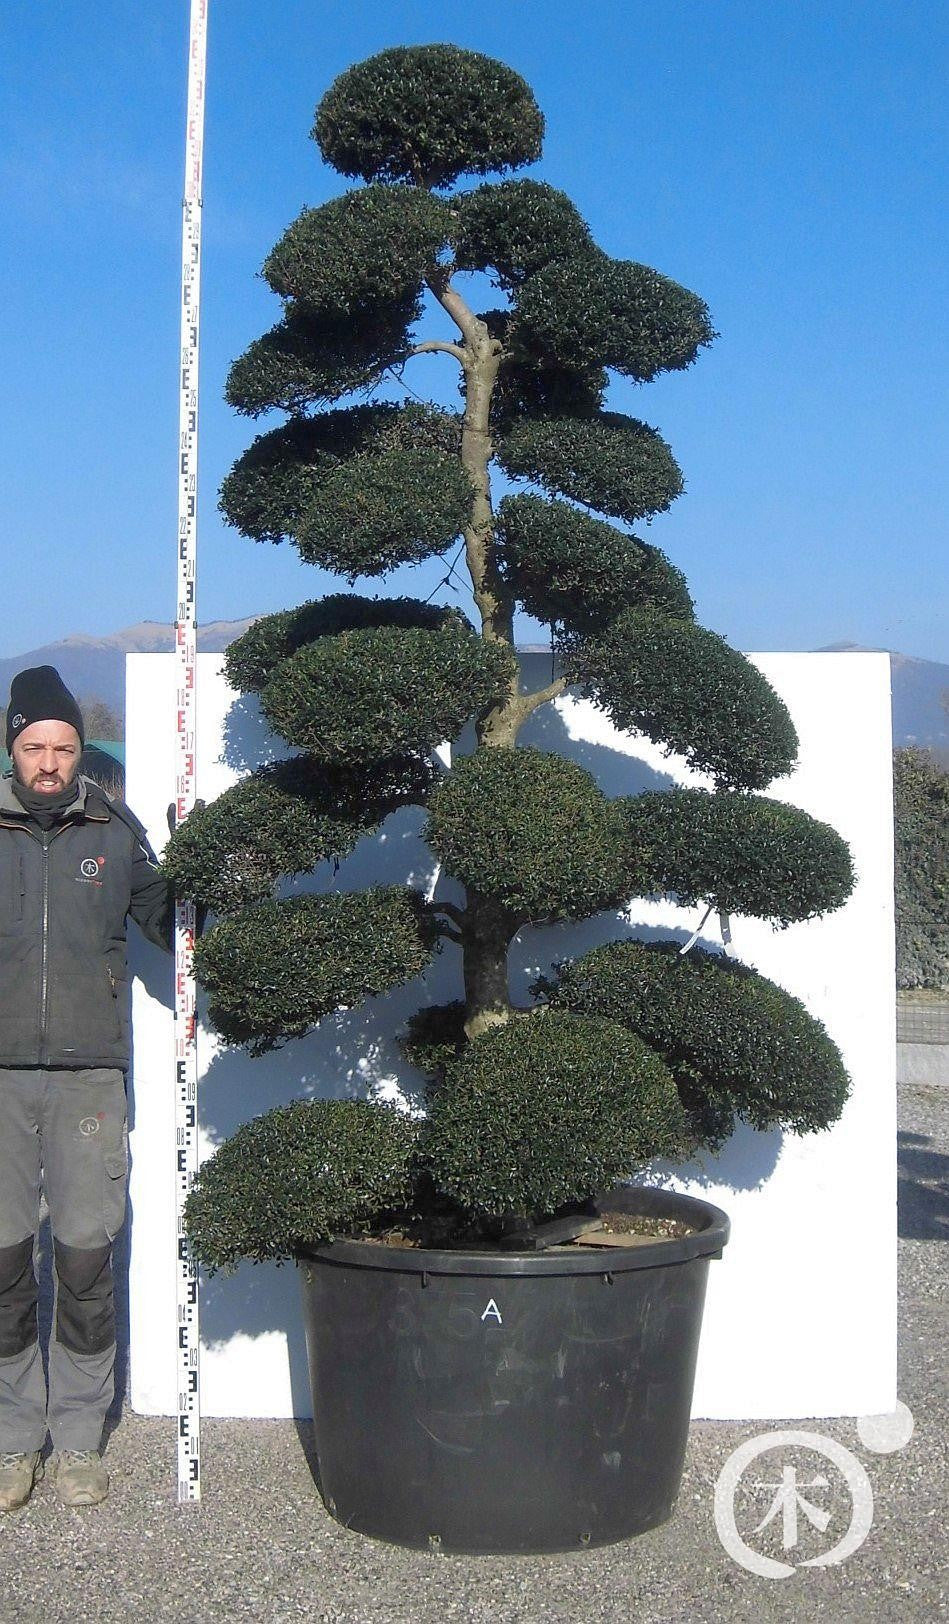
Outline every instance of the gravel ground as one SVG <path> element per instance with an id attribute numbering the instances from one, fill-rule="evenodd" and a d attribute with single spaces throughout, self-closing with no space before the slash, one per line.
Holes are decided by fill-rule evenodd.
<path id="1" fill-rule="evenodd" d="M 944 1548 L 947 1417 L 946 1240 L 949 1236 L 949 1091 L 935 1080 L 902 1087 L 900 1105 L 901 1398 L 916 1419 L 909 1445 L 889 1454 L 873 1453 L 859 1441 L 854 1420 L 814 1422 L 814 1429 L 852 1449 L 870 1477 L 875 1505 L 874 1523 L 863 1546 L 842 1565 L 798 1570 L 788 1579 L 770 1580 L 748 1573 L 724 1553 L 711 1517 L 714 1482 L 735 1445 L 767 1429 L 759 1423 L 693 1423 L 679 1506 L 671 1523 L 633 1542 L 568 1556 L 529 1558 L 431 1556 L 384 1546 L 344 1531 L 326 1515 L 312 1482 L 307 1426 L 284 1421 L 204 1421 L 202 1506 L 179 1508 L 174 1500 L 174 1426 L 167 1420 L 143 1419 L 126 1410 L 107 1444 L 113 1491 L 102 1507 L 69 1510 L 42 1484 L 27 1507 L 0 1524 L 0 1624 L 40 1619 L 49 1624 L 132 1619 L 207 1624 L 252 1619 L 281 1624 L 295 1620 L 432 1624 L 448 1621 L 639 1621 L 643 1624 L 699 1624 L 703 1621 L 833 1619 L 836 1624 L 934 1620 L 949 1615 Z M 777 1521 L 771 1551 L 781 1555 Z M 802 1519 L 800 1555 L 810 1526 Z"/>

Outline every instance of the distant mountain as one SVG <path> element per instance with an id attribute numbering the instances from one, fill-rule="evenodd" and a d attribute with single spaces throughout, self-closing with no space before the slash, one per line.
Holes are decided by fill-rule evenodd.
<path id="1" fill-rule="evenodd" d="M 916 658 L 892 651 L 869 649 L 851 642 L 839 642 L 816 652 L 886 652 L 890 653 L 894 742 L 898 746 L 912 746 L 928 749 L 944 764 L 949 765 L 949 665 Z"/>
<path id="2" fill-rule="evenodd" d="M 68 687 L 83 700 L 100 699 L 121 713 L 125 700 L 125 656 L 129 653 L 171 652 L 174 647 L 174 624 L 145 621 L 108 636 L 99 638 L 78 634 L 12 657 L 0 658 L 0 704 L 6 704 L 12 675 L 25 667 L 50 664 L 57 669 Z M 219 652 L 251 625 L 255 616 L 244 620 L 211 622 L 198 628 L 198 648 L 203 652 Z"/>
<path id="3" fill-rule="evenodd" d="M 100 699 L 121 712 L 124 705 L 125 655 L 131 652 L 170 652 L 174 646 L 173 624 L 144 621 L 105 638 L 75 635 L 13 657 L 0 658 L 0 706 L 6 701 L 12 676 L 23 667 L 49 663 L 56 667 L 71 690 L 85 700 Z M 892 680 L 894 741 L 899 746 L 911 745 L 931 749 L 942 762 L 949 763 L 949 665 L 918 659 L 894 651 L 870 650 L 852 642 L 838 642 L 816 652 L 890 652 Z M 203 652 L 219 652 L 246 630 L 257 617 L 240 620 L 211 622 L 198 628 L 198 647 Z M 540 649 L 541 645 L 526 645 L 525 651 Z"/>

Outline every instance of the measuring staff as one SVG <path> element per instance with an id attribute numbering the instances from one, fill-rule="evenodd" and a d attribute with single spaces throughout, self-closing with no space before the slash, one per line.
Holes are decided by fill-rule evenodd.
<path id="1" fill-rule="evenodd" d="M 176 823 L 183 821 L 195 806 L 195 721 L 197 660 L 196 591 L 199 333 L 203 148 L 208 0 L 191 0 L 185 166 L 182 220 L 176 651 Z M 175 1033 L 174 1044 L 175 1122 L 176 1305 L 175 1350 L 177 1369 L 178 1445 L 177 1474 L 179 1503 L 200 1501 L 200 1345 L 197 1267 L 184 1229 L 184 1206 L 198 1168 L 196 1001 L 193 956 L 196 920 L 193 902 L 179 897 L 175 922 Z"/>

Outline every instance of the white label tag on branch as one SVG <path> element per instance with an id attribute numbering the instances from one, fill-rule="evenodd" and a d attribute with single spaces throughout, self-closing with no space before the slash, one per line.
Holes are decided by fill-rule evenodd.
<path id="1" fill-rule="evenodd" d="M 732 936 L 729 913 L 722 911 L 718 911 L 718 918 L 725 956 L 732 956 Z M 709 904 L 699 924 L 687 942 L 679 949 L 679 956 L 684 956 L 694 947 L 714 909 L 714 904 Z"/>
<path id="2" fill-rule="evenodd" d="M 686 943 L 679 951 L 679 956 L 685 956 L 695 945 L 705 925 L 713 910 L 713 907 L 710 903 L 699 924 L 690 938 Z"/>

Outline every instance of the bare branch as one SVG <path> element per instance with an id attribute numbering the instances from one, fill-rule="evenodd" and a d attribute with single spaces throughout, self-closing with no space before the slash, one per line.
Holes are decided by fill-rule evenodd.
<path id="1" fill-rule="evenodd" d="M 408 353 L 408 359 L 425 354 L 438 352 L 449 354 L 455 358 L 464 369 L 467 365 L 468 358 L 464 347 L 450 342 L 435 340 L 426 340 L 411 349 Z"/>
<path id="2" fill-rule="evenodd" d="M 466 917 L 466 911 L 460 908 L 456 905 L 445 901 L 438 901 L 431 904 L 434 908 L 441 911 L 459 925 L 464 925 Z"/>
<path id="3" fill-rule="evenodd" d="M 438 915 L 446 915 L 458 925 L 463 927 L 465 920 L 465 912 L 450 903 L 433 900 L 423 901 L 422 905 L 426 914 L 430 917 L 436 930 L 439 935 L 460 945 L 464 944 L 461 930 Z"/>
<path id="4" fill-rule="evenodd" d="M 452 287 L 447 268 L 439 267 L 437 272 L 427 279 L 430 290 L 455 323 L 463 335 L 470 351 L 475 352 L 481 349 L 488 337 L 486 324 L 478 318 L 458 292 Z"/>
<path id="5" fill-rule="evenodd" d="M 522 712 L 522 720 L 542 705 L 555 699 L 566 690 L 569 684 L 566 678 L 560 677 L 551 682 L 548 686 L 535 692 L 519 696 L 519 707 Z"/>

